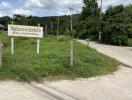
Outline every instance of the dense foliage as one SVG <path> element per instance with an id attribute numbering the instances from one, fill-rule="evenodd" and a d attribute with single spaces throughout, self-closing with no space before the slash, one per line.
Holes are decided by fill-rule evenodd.
<path id="1" fill-rule="evenodd" d="M 131 37 L 132 31 L 132 6 L 128 6 L 124 7 L 123 5 L 117 5 L 119 6 L 111 7 L 108 8 L 103 16 L 102 31 L 103 31 L 102 36 L 102 42 L 109 43 L 107 44 L 123 45 L 127 45 L 128 43 L 128 37 Z"/>
<path id="2" fill-rule="evenodd" d="M 99 10 L 97 0 L 84 0 L 84 6 L 80 17 L 80 21 L 79 19 L 78 22 L 77 21 L 75 28 L 76 26 L 76 37 L 82 38 L 84 39 L 90 37 L 95 37 L 93 38 L 97 39 L 99 30 L 99 18 L 100 8 Z"/>
<path id="3" fill-rule="evenodd" d="M 44 30 L 46 34 L 52 34 L 56 35 L 57 33 L 58 17 L 58 16 L 41 17 L 33 16 L 16 15 L 15 16 L 14 14 L 13 18 L 8 19 L 10 18 L 8 17 L 1 17 L 0 19 L 0 23 L 1 23 L 7 27 L 7 24 L 11 24 L 12 21 L 15 23 L 13 24 L 24 25 L 36 26 L 40 23 L 43 28 L 44 26 Z M 71 17 L 70 15 L 66 15 L 64 16 L 59 16 L 59 34 L 61 35 L 68 34 L 66 35 L 70 34 Z M 73 14 L 73 25 L 75 21 L 76 23 L 79 17 L 79 14 L 75 14 L 74 16 Z"/>

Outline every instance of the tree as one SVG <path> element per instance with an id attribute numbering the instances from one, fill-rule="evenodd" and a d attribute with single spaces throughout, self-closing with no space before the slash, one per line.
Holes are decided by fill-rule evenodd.
<path id="1" fill-rule="evenodd" d="M 129 17 L 125 15 L 128 15 L 124 13 L 124 12 L 126 8 L 122 5 L 117 5 L 119 6 L 111 7 L 108 8 L 103 16 L 103 29 L 102 38 L 102 42 L 104 42 L 108 44 L 123 45 L 127 45 L 128 39 L 128 27 L 127 29 L 128 25 L 128 19 Z"/>
<path id="2" fill-rule="evenodd" d="M 132 38 L 132 5 L 127 5 L 129 6 L 126 6 L 123 12 L 124 16 L 125 16 L 124 23 L 126 25 L 127 29 L 128 37 L 131 38 Z"/>
<path id="3" fill-rule="evenodd" d="M 84 0 L 84 2 L 83 0 L 84 4 L 81 15 L 80 19 L 76 24 L 76 33 L 77 33 L 76 35 L 80 38 L 85 38 L 83 39 L 90 37 L 88 38 L 92 37 L 97 38 L 97 37 L 99 30 L 99 18 L 100 8 L 99 10 L 97 0 Z"/>
<path id="4" fill-rule="evenodd" d="M 89 17 L 89 16 L 93 16 L 94 17 L 99 15 L 99 10 L 97 0 L 85 0 L 84 1 L 83 0 L 84 4 L 82 12 L 82 15 L 81 13 L 82 17 L 81 19 L 83 20 L 87 20 L 85 19 Z"/>

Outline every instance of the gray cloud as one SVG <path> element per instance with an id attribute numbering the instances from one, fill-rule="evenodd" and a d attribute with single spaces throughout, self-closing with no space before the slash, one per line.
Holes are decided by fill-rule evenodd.
<path id="1" fill-rule="evenodd" d="M 10 2 L 10 3 L 6 1 L 6 2 L 4 1 L 0 2 L 0 16 L 10 15 L 10 16 L 16 13 L 20 14 L 24 14 L 28 15 L 31 14 L 39 16 L 48 15 L 46 16 L 51 15 L 66 15 L 70 14 L 70 12 L 68 8 L 71 7 L 74 9 L 75 9 L 73 13 L 77 13 L 78 11 L 81 12 L 82 8 L 83 5 L 82 0 L 17 0 L 15 4 Z M 103 11 L 104 11 L 109 7 L 107 6 L 114 5 L 112 6 L 116 5 L 121 4 L 127 5 L 128 4 L 132 4 L 132 0 L 103 0 Z M 100 0 L 98 0 L 99 5 L 100 7 Z M 41 12 L 42 10 L 43 14 L 41 14 Z"/>

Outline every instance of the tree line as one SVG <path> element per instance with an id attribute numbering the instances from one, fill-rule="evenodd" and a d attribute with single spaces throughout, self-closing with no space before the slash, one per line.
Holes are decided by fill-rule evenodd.
<path id="1" fill-rule="evenodd" d="M 72 32 L 70 29 L 71 25 L 71 17 L 70 15 L 60 16 L 42 17 L 32 16 L 16 15 L 15 14 L 13 18 L 7 17 L 8 16 L 0 18 L 0 23 L 6 26 L 12 21 L 14 21 L 14 24 L 37 26 L 39 22 L 43 28 L 44 26 L 44 32 L 45 30 L 46 34 L 52 34 L 56 35 L 57 33 L 57 29 L 58 27 L 59 35 L 71 35 L 75 37 L 76 38 L 86 39 L 89 38 L 92 40 L 98 40 L 99 38 L 99 33 L 101 30 L 101 42 L 103 42 L 107 44 L 122 45 L 127 45 L 128 43 L 128 38 L 132 38 L 132 5 L 126 5 L 128 6 L 120 5 L 107 7 L 109 8 L 104 12 L 102 12 L 102 17 L 100 17 L 100 13 L 101 11 L 99 6 L 97 2 L 97 0 L 83 0 L 84 4 L 84 5 L 82 8 L 82 12 L 79 14 L 74 14 L 73 17 L 73 28 Z M 58 26 L 58 17 L 59 19 L 59 29 Z"/>

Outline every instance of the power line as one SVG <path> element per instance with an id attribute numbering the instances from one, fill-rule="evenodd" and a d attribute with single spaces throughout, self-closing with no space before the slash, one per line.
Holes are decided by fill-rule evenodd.
<path id="1" fill-rule="evenodd" d="M 55 0 L 56 1 L 60 4 L 64 6 L 62 7 L 65 7 L 69 9 L 71 9 L 78 13 L 79 13 L 81 12 L 76 9 L 66 4 L 62 3 L 59 2 L 61 1 Z"/>
<path id="2" fill-rule="evenodd" d="M 58 3 L 60 4 L 67 8 L 68 8 L 71 13 L 71 19 L 70 24 L 71 22 L 71 32 L 73 29 L 73 11 L 79 12 L 80 14 L 80 12 L 72 7 L 70 7 L 70 6 L 63 3 Z M 54 0 L 58 2 L 60 1 L 56 0 Z"/>

